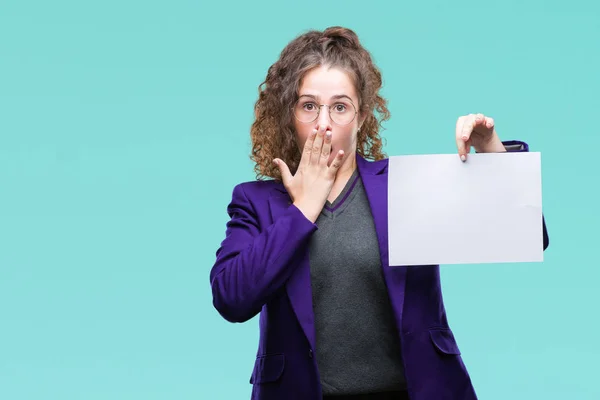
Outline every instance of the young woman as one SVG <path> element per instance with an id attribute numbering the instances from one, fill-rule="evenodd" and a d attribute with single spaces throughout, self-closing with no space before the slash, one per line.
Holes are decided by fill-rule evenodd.
<path id="1" fill-rule="evenodd" d="M 446 317 L 440 286 L 439 266 L 389 267 L 387 244 L 387 164 L 379 132 L 381 122 L 389 118 L 386 101 L 379 93 L 382 83 L 380 72 L 352 30 L 334 26 L 322 32 L 313 30 L 292 40 L 270 68 L 255 106 L 256 119 L 251 129 L 252 155 L 258 180 L 237 185 L 227 210 L 230 218 L 210 276 L 215 308 L 230 322 L 245 322 L 260 313 L 260 336 L 256 361 L 251 377 L 253 399 L 267 400 L 367 399 L 472 400 L 477 398 Z M 472 147 L 478 152 L 527 151 L 527 145 L 518 141 L 502 142 L 496 133 L 493 119 L 478 113 L 457 118 L 455 143 L 463 162 Z M 544 227 L 544 249 L 548 242 Z"/>

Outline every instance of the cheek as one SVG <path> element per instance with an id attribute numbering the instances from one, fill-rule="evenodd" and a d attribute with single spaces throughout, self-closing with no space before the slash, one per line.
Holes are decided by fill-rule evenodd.
<path id="1" fill-rule="evenodd" d="M 297 143 L 299 148 L 303 148 L 306 141 L 307 140 L 310 133 L 310 130 L 307 129 L 303 127 L 296 127 L 295 129 L 296 133 L 296 137 Z"/>
<path id="2" fill-rule="evenodd" d="M 333 146 L 339 149 L 345 149 L 355 142 L 356 138 L 352 130 L 348 129 L 350 130 L 346 130 L 334 132 L 332 142 Z"/>

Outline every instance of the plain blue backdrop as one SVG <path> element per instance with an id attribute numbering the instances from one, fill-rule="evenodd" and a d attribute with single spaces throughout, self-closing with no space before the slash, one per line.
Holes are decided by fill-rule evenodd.
<path id="1" fill-rule="evenodd" d="M 384 127 L 388 155 L 454 153 L 454 123 L 460 115 L 481 112 L 494 118 L 501 138 L 524 140 L 542 154 L 544 210 L 551 242 L 543 263 L 441 266 L 448 317 L 481 400 L 597 399 L 599 279 L 598 242 L 598 93 L 600 89 L 600 5 L 591 1 L 551 1 L 295 2 L 274 1 L 222 3 L 182 0 L 147 2 L 130 0 L 85 2 L 58 0 L 53 2 L 2 0 L 0 12 L 0 400 L 249 399 L 249 379 L 258 341 L 257 319 L 238 326 L 223 321 L 213 308 L 208 276 L 227 221 L 226 207 L 235 183 L 255 179 L 249 159 L 252 107 L 267 69 L 290 40 L 307 29 L 341 25 L 355 29 L 381 69 L 392 118 Z"/>

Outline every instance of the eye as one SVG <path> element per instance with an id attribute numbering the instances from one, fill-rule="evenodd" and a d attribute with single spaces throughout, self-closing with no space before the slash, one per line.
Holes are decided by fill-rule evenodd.
<path id="1" fill-rule="evenodd" d="M 316 110 L 317 108 L 315 104 L 316 103 L 307 102 L 302 105 L 302 109 L 305 111 L 307 111 L 311 112 Z"/>
<path id="2" fill-rule="evenodd" d="M 339 103 L 334 106 L 334 110 L 339 113 L 345 112 L 347 110 L 347 106 L 345 104 Z"/>

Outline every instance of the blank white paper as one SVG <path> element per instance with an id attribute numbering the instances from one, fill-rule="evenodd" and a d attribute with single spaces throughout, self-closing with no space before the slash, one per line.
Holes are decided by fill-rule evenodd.
<path id="1" fill-rule="evenodd" d="M 391 266 L 485 263 L 543 262 L 542 192 L 541 183 L 541 156 L 539 152 L 470 154 L 464 164 L 456 154 L 394 156 L 389 158 L 388 181 L 388 208 L 389 262 Z"/>

